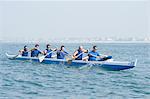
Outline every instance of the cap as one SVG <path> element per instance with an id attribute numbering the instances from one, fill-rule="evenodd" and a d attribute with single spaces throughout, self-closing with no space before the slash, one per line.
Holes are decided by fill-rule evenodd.
<path id="1" fill-rule="evenodd" d="M 61 48 L 66 46 L 62 45 Z"/>
<path id="2" fill-rule="evenodd" d="M 50 46 L 50 44 L 47 44 L 46 47 Z"/>
<path id="3" fill-rule="evenodd" d="M 97 50 L 97 46 L 92 46 L 94 47 L 92 48 Z"/>
<path id="4" fill-rule="evenodd" d="M 39 44 L 35 44 L 35 47 L 39 46 Z"/>
<path id="5" fill-rule="evenodd" d="M 28 47 L 26 46 L 25 44 L 24 48 Z"/>

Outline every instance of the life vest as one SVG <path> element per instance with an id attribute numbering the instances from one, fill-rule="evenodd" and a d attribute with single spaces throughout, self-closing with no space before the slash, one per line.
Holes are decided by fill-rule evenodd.
<path id="1" fill-rule="evenodd" d="M 22 56 L 28 56 L 28 51 L 23 51 L 22 54 Z"/>
<path id="2" fill-rule="evenodd" d="M 44 58 L 51 58 L 52 56 L 51 50 L 52 51 L 51 49 L 46 49 L 47 53 L 45 54 L 49 53 L 51 54 L 49 54 Z"/>
<path id="3" fill-rule="evenodd" d="M 38 56 L 41 52 L 39 50 L 35 49 L 31 51 L 31 57 L 38 57 Z"/>
<path id="4" fill-rule="evenodd" d="M 82 51 L 80 50 L 77 51 L 79 52 L 75 55 L 78 56 L 78 57 L 74 60 L 82 60 L 83 55 L 82 53 L 81 55 Z M 78 55 L 80 54 L 81 54 L 79 57 Z"/>

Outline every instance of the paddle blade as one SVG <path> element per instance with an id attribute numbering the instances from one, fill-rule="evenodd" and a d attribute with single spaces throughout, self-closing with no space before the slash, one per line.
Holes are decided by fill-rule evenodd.
<path id="1" fill-rule="evenodd" d="M 71 58 L 71 59 L 68 58 L 66 59 L 68 64 L 71 64 L 74 59 L 75 61 L 75 58 Z"/>
<path id="2" fill-rule="evenodd" d="M 42 62 L 45 58 L 45 56 L 41 56 L 40 58 L 39 56 L 39 61 Z"/>
<path id="3" fill-rule="evenodd" d="M 72 63 L 72 60 L 68 60 L 67 63 L 70 64 Z"/>

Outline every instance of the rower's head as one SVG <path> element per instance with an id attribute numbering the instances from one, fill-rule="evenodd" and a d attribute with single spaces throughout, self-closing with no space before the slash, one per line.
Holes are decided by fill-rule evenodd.
<path id="1" fill-rule="evenodd" d="M 97 46 L 93 46 L 93 51 L 96 52 L 97 48 Z"/>
<path id="2" fill-rule="evenodd" d="M 61 50 L 65 50 L 65 46 L 63 44 L 60 49 Z"/>
<path id="3" fill-rule="evenodd" d="M 79 46 L 79 50 L 83 50 L 83 46 Z"/>
<path id="4" fill-rule="evenodd" d="M 50 49 L 50 44 L 47 44 L 46 47 L 48 49 Z"/>
<path id="5" fill-rule="evenodd" d="M 26 45 L 24 47 L 24 51 L 27 51 L 28 49 Z"/>
<path id="6" fill-rule="evenodd" d="M 35 44 L 35 49 L 39 49 L 39 44 Z"/>

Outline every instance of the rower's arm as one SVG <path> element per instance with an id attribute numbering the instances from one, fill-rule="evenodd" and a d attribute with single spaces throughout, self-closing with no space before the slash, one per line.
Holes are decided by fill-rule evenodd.
<path id="1" fill-rule="evenodd" d="M 89 52 L 88 55 L 88 56 L 92 56 Z"/>
<path id="2" fill-rule="evenodd" d="M 99 54 L 95 55 L 89 53 L 88 56 L 92 56 L 97 58 L 101 58 L 101 56 Z"/>
<path id="3" fill-rule="evenodd" d="M 34 48 L 33 48 L 28 51 L 29 52 L 30 52 L 34 50 Z"/>
<path id="4" fill-rule="evenodd" d="M 97 58 L 101 58 L 101 54 L 97 53 Z"/>
<path id="5" fill-rule="evenodd" d="M 83 49 L 84 54 L 85 53 L 88 53 L 88 50 Z"/>
<path id="6" fill-rule="evenodd" d="M 46 55 L 47 54 L 47 50 L 45 50 L 42 52 Z"/>
<path id="7" fill-rule="evenodd" d="M 73 55 L 74 59 L 75 58 L 78 52 L 79 51 L 75 51 Z"/>
<path id="8" fill-rule="evenodd" d="M 19 50 L 19 51 L 20 56 L 23 52 L 23 50 Z"/>
<path id="9" fill-rule="evenodd" d="M 69 55 L 69 53 L 65 51 L 63 52 L 67 55 Z"/>
<path id="10" fill-rule="evenodd" d="M 84 61 L 88 61 L 89 56 L 85 56 L 82 60 Z"/>
<path id="11" fill-rule="evenodd" d="M 103 54 L 102 54 L 98 54 L 100 55 L 99 58 L 103 58 L 108 56 Z"/>
<path id="12" fill-rule="evenodd" d="M 44 56 L 44 51 L 42 51 L 38 50 L 39 54 L 43 54 Z"/>
<path id="13" fill-rule="evenodd" d="M 39 51 L 41 52 L 39 53 L 44 55 L 44 52 L 43 51 Z"/>

